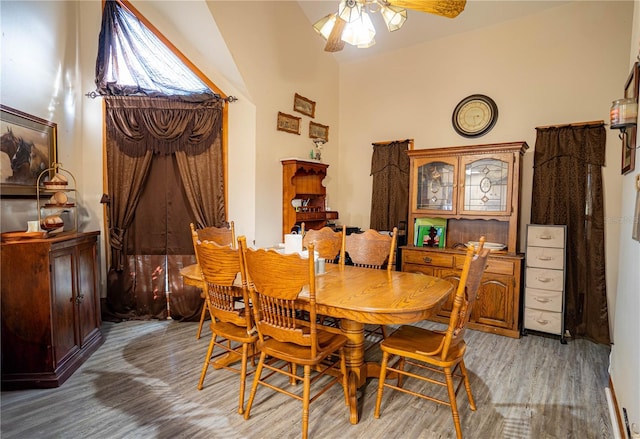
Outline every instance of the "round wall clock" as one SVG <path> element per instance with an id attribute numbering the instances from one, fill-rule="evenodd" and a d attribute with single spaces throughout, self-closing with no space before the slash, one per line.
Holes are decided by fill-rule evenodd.
<path id="1" fill-rule="evenodd" d="M 452 119 L 453 126 L 456 132 L 462 136 L 471 138 L 482 136 L 491 130 L 497 121 L 498 113 L 498 109 L 496 104 L 492 99 L 487 96 L 479 94 L 475 94 L 465 98 L 457 104 L 453 112 Z"/>

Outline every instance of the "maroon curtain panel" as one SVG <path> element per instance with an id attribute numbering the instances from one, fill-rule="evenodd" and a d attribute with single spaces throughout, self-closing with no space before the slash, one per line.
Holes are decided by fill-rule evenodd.
<path id="1" fill-rule="evenodd" d="M 606 290 L 605 271 L 604 194 L 601 169 L 604 165 L 606 132 L 603 124 L 582 125 L 538 128 L 535 149 L 531 223 L 567 225 L 566 283 L 565 288 L 565 327 L 574 337 L 590 339 L 599 343 L 610 343 Z"/>
<path id="2" fill-rule="evenodd" d="M 395 227 L 401 228 L 401 223 L 406 224 L 408 213 L 409 169 L 409 158 L 407 152 L 411 140 L 404 140 L 381 143 L 373 143 L 373 150 L 371 166 L 371 173 L 373 177 L 370 222 L 370 229 L 382 231 L 391 231 Z"/>

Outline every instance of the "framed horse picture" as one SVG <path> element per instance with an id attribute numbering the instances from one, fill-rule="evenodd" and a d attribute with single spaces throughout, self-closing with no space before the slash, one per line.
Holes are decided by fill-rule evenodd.
<path id="1" fill-rule="evenodd" d="M 57 124 L 0 104 L 0 166 L 0 196 L 36 196 L 37 183 L 39 175 L 56 161 L 57 149 Z"/>

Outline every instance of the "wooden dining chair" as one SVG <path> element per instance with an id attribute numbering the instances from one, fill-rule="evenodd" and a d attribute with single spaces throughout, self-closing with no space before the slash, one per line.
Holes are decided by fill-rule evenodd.
<path id="1" fill-rule="evenodd" d="M 397 227 L 394 227 L 392 233 L 382 233 L 373 229 L 369 229 L 361 233 L 353 233 L 345 237 L 345 259 L 350 260 L 353 265 L 362 267 L 378 269 L 385 268 L 390 271 L 394 270 L 396 239 L 397 241 Z"/>
<path id="2" fill-rule="evenodd" d="M 316 284 L 313 258 L 304 258 L 298 254 L 282 254 L 274 250 L 248 249 L 245 241 L 241 236 L 239 245 L 245 257 L 247 277 L 255 321 L 259 336 L 258 347 L 261 352 L 244 417 L 249 419 L 258 384 L 302 401 L 302 438 L 308 438 L 309 405 L 336 383 L 340 383 L 343 388 L 345 405 L 348 405 L 347 375 L 344 349 L 347 339 L 340 331 L 332 330 L 317 323 L 316 302 Z M 302 394 L 295 392 L 289 384 L 296 384 L 303 381 Z M 309 313 L 310 319 L 306 321 L 297 317 L 303 309 Z M 283 385 L 274 379 L 280 374 L 290 379 Z M 304 291 L 309 297 L 299 301 L 298 296 Z M 297 366 L 303 366 L 303 376 L 299 376 Z M 311 242 L 308 249 L 311 255 L 315 247 Z M 262 373 L 265 368 L 271 372 L 263 377 Z M 311 395 L 311 384 L 314 384 L 314 395 Z"/>
<path id="3" fill-rule="evenodd" d="M 190 225 L 195 250 L 196 240 L 214 242 L 220 245 L 229 245 L 234 248 L 236 247 L 236 241 L 235 234 L 234 223 L 232 220 L 227 227 L 206 227 L 197 229 L 192 222 Z M 196 338 L 200 338 L 207 310 L 207 305 L 203 288 L 201 295 L 203 299 L 203 306 L 197 333 Z"/>
<path id="4" fill-rule="evenodd" d="M 467 251 L 455 296 L 454 303 L 446 331 L 436 331 L 409 325 L 402 326 L 379 344 L 383 353 L 374 417 L 379 418 L 383 391 L 385 387 L 449 406 L 452 413 L 457 439 L 463 438 L 457 406 L 456 396 L 463 383 L 466 390 L 471 410 L 476 409 L 464 360 L 466 345 L 464 338 L 465 329 L 470 317 L 484 271 L 486 267 L 489 249 L 483 249 L 484 237 L 480 240 L 479 251 L 470 246 Z M 403 379 L 406 376 L 447 388 L 448 401 L 403 387 Z M 398 375 L 397 386 L 385 381 L 388 372 L 394 372 Z M 393 365 L 389 365 L 389 359 L 396 355 L 398 359 Z M 444 375 L 444 380 L 432 378 L 434 373 Z M 413 366 L 411 371 L 405 369 L 406 365 Z M 459 380 L 454 388 L 454 378 Z"/>
<path id="5" fill-rule="evenodd" d="M 326 226 L 318 230 L 311 229 L 306 231 L 303 238 L 303 248 L 307 248 L 310 243 L 313 243 L 315 251 L 318 253 L 319 257 L 324 259 L 326 263 L 334 263 L 341 260 L 346 234 L 346 225 L 343 225 L 341 232 L 335 232 L 331 227 Z"/>
<path id="6" fill-rule="evenodd" d="M 391 233 L 382 233 L 373 229 L 369 229 L 361 233 L 353 233 L 345 237 L 345 244 L 344 257 L 340 259 L 345 263 L 349 263 L 355 266 L 377 269 L 381 269 L 385 268 L 389 271 L 395 270 L 395 258 L 397 234 L 397 227 L 395 227 Z M 382 325 L 378 325 L 371 329 L 367 329 L 367 334 L 379 333 L 382 338 L 386 337 L 386 328 Z"/>
<path id="7" fill-rule="evenodd" d="M 198 390 L 202 390 L 208 367 L 224 368 L 240 374 L 240 384 L 238 408 L 238 413 L 242 414 L 244 410 L 244 398 L 247 373 L 247 365 L 250 351 L 253 359 L 255 345 L 258 338 L 254 328 L 251 312 L 249 306 L 249 299 L 242 253 L 236 248 L 226 245 L 219 245 L 214 242 L 197 240 L 195 249 L 202 273 L 203 282 L 205 286 L 205 299 L 211 314 L 211 322 L 210 326 L 212 334 L 198 385 Z M 231 365 L 231 361 L 237 359 L 238 353 L 236 349 L 241 348 L 241 364 L 239 368 Z M 222 351 L 214 356 L 214 350 L 217 346 Z M 226 361 L 220 357 L 227 355 Z"/>

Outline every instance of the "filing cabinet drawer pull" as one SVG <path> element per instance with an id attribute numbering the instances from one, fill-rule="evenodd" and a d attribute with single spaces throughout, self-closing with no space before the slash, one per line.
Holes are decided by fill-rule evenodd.
<path id="1" fill-rule="evenodd" d="M 550 323 L 549 320 L 543 319 L 545 320 L 541 319 L 537 319 L 536 322 L 542 325 L 546 325 Z"/>
<path id="2" fill-rule="evenodd" d="M 551 301 L 550 299 L 542 297 L 536 297 L 538 296 L 534 297 L 535 300 L 541 303 L 547 303 Z"/>
<path id="3" fill-rule="evenodd" d="M 426 255 L 423 259 L 424 262 L 427 263 L 432 263 L 432 259 L 430 257 L 426 257 Z"/>
<path id="4" fill-rule="evenodd" d="M 553 281 L 553 279 L 551 278 L 535 278 L 539 281 L 543 283 L 548 283 Z"/>
<path id="5" fill-rule="evenodd" d="M 538 256 L 537 259 L 541 261 L 552 261 L 553 259 L 552 257 L 548 256 Z"/>
<path id="6" fill-rule="evenodd" d="M 549 235 L 542 235 L 538 236 L 538 238 L 544 240 L 548 240 L 553 239 L 553 236 Z"/>

